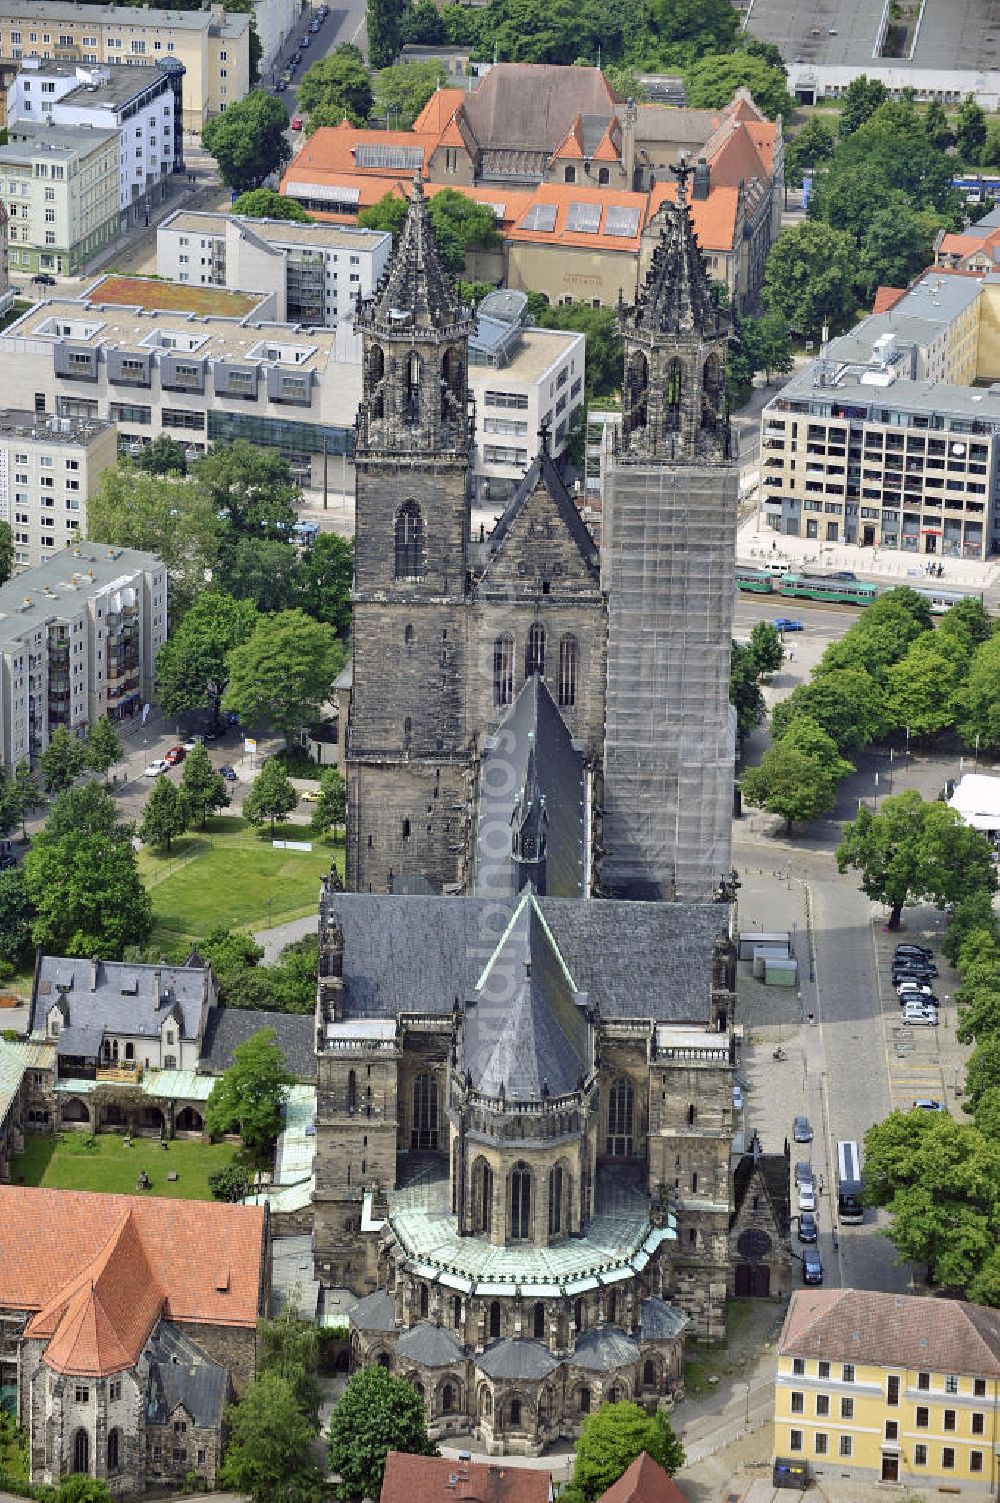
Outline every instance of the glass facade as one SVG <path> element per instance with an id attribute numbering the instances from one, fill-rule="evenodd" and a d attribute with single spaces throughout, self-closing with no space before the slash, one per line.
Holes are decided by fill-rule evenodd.
<path id="1" fill-rule="evenodd" d="M 240 414 L 208 409 L 208 435 L 209 441 L 227 443 L 243 439 L 260 446 L 302 454 L 328 454 L 332 456 L 354 456 L 354 429 L 330 425 L 315 424 L 249 414 Z"/>

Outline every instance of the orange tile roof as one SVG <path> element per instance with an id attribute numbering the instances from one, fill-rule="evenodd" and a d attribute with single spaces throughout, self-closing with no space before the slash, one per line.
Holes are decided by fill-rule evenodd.
<path id="1" fill-rule="evenodd" d="M 579 185 L 559 184 L 542 184 L 530 196 L 530 201 L 509 233 L 509 238 L 523 242 L 607 249 L 634 252 L 638 249 L 647 203 L 647 194 L 602 188 L 590 188 Z M 587 203 L 601 208 L 598 233 L 586 233 L 568 229 L 566 224 L 572 203 Z M 633 236 L 606 234 L 608 208 L 632 208 L 638 211 L 637 230 Z M 556 208 L 556 222 L 552 232 L 524 228 L 524 215 L 535 205 L 550 204 Z"/>
<path id="2" fill-rule="evenodd" d="M 712 185 L 737 187 L 741 182 L 748 182 L 753 179 L 764 180 L 769 174 L 748 128 L 738 124 L 728 135 L 719 141 L 708 158 L 711 169 Z"/>
<path id="3" fill-rule="evenodd" d="M 390 1451 L 387 1457 L 379 1503 L 487 1503 L 547 1503 L 551 1493 L 551 1472 L 511 1465 L 501 1461 L 485 1464 L 470 1461 L 458 1462 L 447 1457 L 428 1457 Z"/>
<path id="4" fill-rule="evenodd" d="M 692 222 L 699 245 L 706 251 L 719 253 L 732 251 L 735 241 L 739 210 L 739 188 L 734 186 L 712 185 L 707 199 L 689 201 Z M 650 193 L 647 222 L 652 220 L 665 201 L 676 202 L 676 183 L 656 183 Z"/>
<path id="5" fill-rule="evenodd" d="M 452 119 L 456 110 L 462 103 L 466 96 L 466 92 L 459 88 L 439 88 L 427 102 L 414 121 L 413 132 L 440 135 Z"/>
<path id="6" fill-rule="evenodd" d="M 280 191 L 284 194 L 298 182 L 358 190 L 358 212 L 372 206 L 388 193 L 402 198 L 408 197 L 413 178 L 399 175 L 392 179 L 364 174 L 332 173 L 316 167 L 301 177 L 289 167 L 282 180 Z M 423 187 L 426 198 L 449 189 L 475 201 L 503 209 L 498 222 L 502 230 L 514 223 L 531 201 L 531 190 L 486 185 L 472 186 L 424 182 Z M 346 214 L 310 208 L 309 214 L 319 222 L 356 224 L 356 214 Z"/>
<path id="7" fill-rule="evenodd" d="M 881 286 L 876 289 L 872 312 L 876 314 L 889 311 L 906 295 L 907 289 Z"/>
<path id="8" fill-rule="evenodd" d="M 582 129 L 582 117 L 578 114 L 563 139 L 551 154 L 560 159 L 566 158 L 582 160 L 583 156 Z"/>
<path id="9" fill-rule="evenodd" d="M 599 1498 L 598 1503 L 687 1503 L 685 1495 L 660 1464 L 643 1451 L 632 1463 L 618 1480 Z"/>
<path id="10" fill-rule="evenodd" d="M 259 1312 L 265 1251 L 265 1221 L 263 1209 L 223 1204 L 0 1185 L 0 1308 L 34 1312 L 26 1334 L 48 1340 L 46 1359 L 61 1372 L 97 1376 L 133 1365 L 158 1315 L 182 1322 L 254 1327 Z"/>
<path id="11" fill-rule="evenodd" d="M 335 127 L 319 127 L 285 170 L 285 180 L 318 181 L 316 171 L 357 173 L 361 175 L 394 178 L 400 175 L 400 167 L 356 167 L 355 148 L 360 145 L 417 147 L 423 150 L 423 171 L 438 140 L 436 134 L 419 134 L 414 131 L 386 131 L 357 129 L 345 121 Z"/>

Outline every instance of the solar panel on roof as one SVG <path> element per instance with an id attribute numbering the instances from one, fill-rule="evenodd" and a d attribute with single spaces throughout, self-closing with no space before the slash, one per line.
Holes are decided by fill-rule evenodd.
<path id="1" fill-rule="evenodd" d="M 355 148 L 355 162 L 357 167 L 415 170 L 423 166 L 423 149 L 419 147 L 362 143 Z"/>
<path id="2" fill-rule="evenodd" d="M 606 213 L 604 231 L 608 236 L 634 237 L 638 232 L 640 213 L 639 209 L 634 207 L 609 207 Z"/>
<path id="3" fill-rule="evenodd" d="M 554 204 L 534 204 L 523 219 L 521 227 L 526 230 L 533 230 L 543 232 L 551 232 L 555 229 L 557 211 Z"/>
<path id="4" fill-rule="evenodd" d="M 573 232 L 591 234 L 595 234 L 599 232 L 602 205 L 575 201 L 569 205 L 566 221 L 566 230 Z"/>

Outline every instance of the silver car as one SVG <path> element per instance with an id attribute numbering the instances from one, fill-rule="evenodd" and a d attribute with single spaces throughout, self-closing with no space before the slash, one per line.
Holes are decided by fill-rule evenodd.
<path id="1" fill-rule="evenodd" d="M 938 1025 L 938 1018 L 936 1010 L 931 1007 L 924 1007 L 908 1004 L 904 1009 L 902 1017 L 904 1025 L 919 1026 L 929 1026 L 934 1027 Z"/>

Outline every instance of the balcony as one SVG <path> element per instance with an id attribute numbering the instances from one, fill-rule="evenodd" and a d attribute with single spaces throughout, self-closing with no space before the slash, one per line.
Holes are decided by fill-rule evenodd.
<path id="1" fill-rule="evenodd" d="M 96 1078 L 97 1082 L 115 1083 L 133 1085 L 137 1085 L 141 1082 L 143 1075 L 143 1065 L 137 1062 L 133 1063 L 119 1061 L 117 1064 L 108 1064 L 98 1067 L 96 1071 Z"/>

